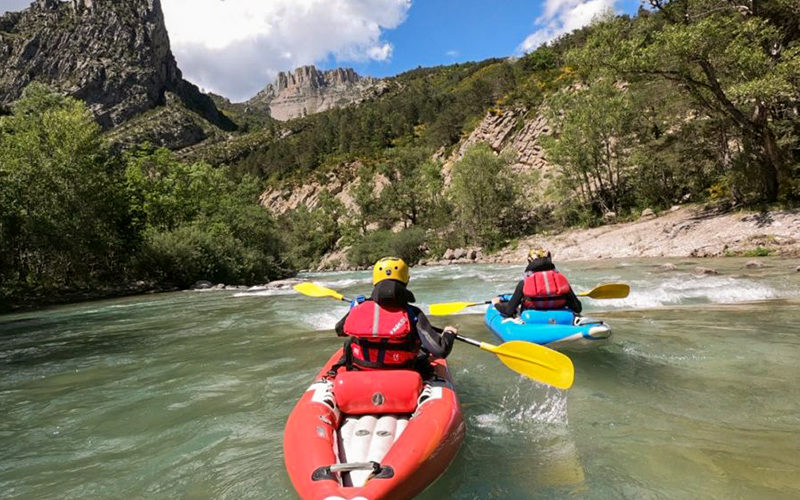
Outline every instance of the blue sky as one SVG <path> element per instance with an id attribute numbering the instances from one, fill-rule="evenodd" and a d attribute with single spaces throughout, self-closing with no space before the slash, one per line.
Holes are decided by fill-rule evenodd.
<path id="1" fill-rule="evenodd" d="M 405 21 L 396 28 L 385 32 L 383 39 L 393 45 L 392 57 L 386 61 L 370 61 L 353 64 L 358 72 L 375 76 L 389 76 L 420 66 L 433 66 L 458 62 L 481 60 L 492 57 L 502 57 L 514 54 L 524 39 L 535 30 L 534 21 L 540 14 L 542 2 L 527 0 L 503 0 L 496 2 L 481 0 L 417 0 L 412 5 Z M 323 66 L 329 67 L 338 65 L 334 57 L 328 57 Z"/>
<path id="2" fill-rule="evenodd" d="M 161 0 L 173 52 L 185 77 L 205 90 L 219 93 L 237 101 L 249 98 L 273 80 L 278 72 L 309 64 L 324 68 L 351 66 L 362 74 L 381 77 L 393 75 L 420 66 L 431 66 L 517 55 L 590 22 L 596 15 L 609 10 L 632 13 L 639 7 L 638 0 L 216 0 Z M 0 0 L 0 11 L 21 9 L 30 4 L 30 0 Z"/>
<path id="3" fill-rule="evenodd" d="M 371 61 L 350 64 L 360 73 L 375 76 L 391 76 L 419 66 L 425 67 L 516 55 L 522 52 L 522 44 L 528 36 L 547 26 L 546 20 L 542 19 L 543 25 L 536 22 L 544 12 L 545 0 L 418 0 L 412 3 L 406 20 L 396 28 L 385 32 L 383 38 L 394 46 L 391 58 L 385 61 Z M 635 13 L 639 5 L 639 0 L 607 1 L 618 12 Z M 333 57 L 329 57 L 318 65 L 322 67 L 335 67 L 344 63 Z M 569 5 L 569 0 L 563 3 Z"/>

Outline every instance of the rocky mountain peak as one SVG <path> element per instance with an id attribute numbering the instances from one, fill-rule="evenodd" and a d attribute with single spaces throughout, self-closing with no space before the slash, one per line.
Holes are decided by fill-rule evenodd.
<path id="1" fill-rule="evenodd" d="M 328 87 L 333 87 L 358 84 L 361 80 L 367 80 L 372 81 L 372 78 L 363 78 L 356 73 L 352 68 L 338 68 L 325 71 L 321 71 L 312 65 L 299 67 L 292 72 L 280 72 L 277 77 L 275 83 L 268 86 L 272 88 L 274 93 L 278 93 L 291 88 L 312 89 L 320 89 Z"/>
<path id="2" fill-rule="evenodd" d="M 230 129 L 232 124 L 219 113 L 211 100 L 190 83 L 184 80 L 171 51 L 160 0 L 68 0 L 37 0 L 27 10 L 0 15 L 0 65 L 4 69 L 0 76 L 0 105 L 6 106 L 18 99 L 26 86 L 33 81 L 44 83 L 54 89 L 84 100 L 104 128 L 114 127 L 143 112 L 165 104 L 168 93 L 175 94 L 185 105 L 213 123 Z"/>
<path id="3" fill-rule="evenodd" d="M 352 68 L 339 68 L 321 71 L 312 65 L 300 67 L 291 72 L 279 72 L 275 80 L 253 98 L 245 103 L 248 107 L 262 110 L 274 118 L 281 120 L 286 120 L 326 110 L 331 108 L 359 102 L 372 95 L 380 87 L 376 78 L 359 76 Z"/>

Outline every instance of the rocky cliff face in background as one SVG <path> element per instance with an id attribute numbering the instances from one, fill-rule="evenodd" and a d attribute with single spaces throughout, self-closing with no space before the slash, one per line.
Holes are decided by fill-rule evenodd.
<path id="1" fill-rule="evenodd" d="M 438 158 L 444 161 L 445 180 L 449 185 L 449 173 L 454 163 L 462 159 L 468 148 L 473 145 L 482 142 L 488 144 L 495 153 L 509 155 L 513 161 L 512 168 L 517 171 L 528 171 L 532 170 L 543 171 L 549 170 L 551 166 L 546 160 L 541 143 L 541 137 L 551 134 L 551 130 L 543 114 L 539 112 L 529 113 L 523 109 L 511 109 L 502 111 L 489 111 L 468 137 L 461 142 L 451 155 L 445 158 L 441 153 Z"/>
<path id="2" fill-rule="evenodd" d="M 336 107 L 359 102 L 380 92 L 380 81 L 370 77 L 361 77 L 352 68 L 339 68 L 320 72 L 315 66 L 303 66 L 290 73 L 284 72 L 279 73 L 277 79 L 251 99 L 245 103 L 247 107 L 260 110 L 279 120 L 287 120 L 327 110 Z"/>
<path id="3" fill-rule="evenodd" d="M 68 0 L 37 0 L 26 11 L 10 12 L 0 18 L 0 105 L 7 107 L 20 96 L 30 82 L 37 81 L 86 102 L 100 124 L 106 129 L 117 126 L 137 115 L 165 105 L 170 99 L 221 129 L 235 128 L 232 122 L 219 112 L 211 99 L 200 92 L 196 86 L 184 80 L 172 54 L 159 0 Z M 179 138 L 177 145 L 183 145 L 200 137 L 196 129 L 191 134 Z M 181 136 L 180 131 L 172 131 L 173 136 Z"/>
<path id="4" fill-rule="evenodd" d="M 496 153 L 509 155 L 513 161 L 512 168 L 518 172 L 536 171 L 545 174 L 552 169 L 552 165 L 546 160 L 540 139 L 552 132 L 540 110 L 532 113 L 522 109 L 511 109 L 500 112 L 489 111 L 472 132 L 457 145 L 449 155 L 445 155 L 444 148 L 433 157 L 442 162 L 442 171 L 446 184 L 449 184 L 451 169 L 456 162 L 462 159 L 467 149 L 474 144 L 483 142 L 489 145 Z M 328 173 L 324 182 L 315 180 L 291 187 L 268 187 L 261 195 L 260 202 L 273 213 L 281 214 L 304 205 L 311 209 L 316 208 L 323 190 L 327 190 L 344 204 L 348 210 L 355 210 L 355 205 L 349 193 L 356 182 L 356 172 L 358 164 L 344 165 L 334 173 Z M 541 192 L 545 190 L 550 179 L 543 174 L 534 185 L 527 186 L 526 192 Z M 377 195 L 386 183 L 386 179 L 379 176 L 374 179 Z"/>

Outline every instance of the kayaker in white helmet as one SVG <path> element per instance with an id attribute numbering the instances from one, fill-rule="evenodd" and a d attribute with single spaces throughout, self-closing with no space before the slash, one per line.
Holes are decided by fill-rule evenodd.
<path id="1" fill-rule="evenodd" d="M 567 308 L 577 314 L 581 312 L 582 305 L 565 277 L 555 269 L 550 251 L 543 248 L 530 249 L 528 256 L 528 264 L 525 270 L 525 278 L 518 283 L 512 296 L 508 301 L 504 301 L 502 297 L 497 297 L 492 300 L 494 307 L 505 316 L 514 316 L 521 310 L 529 309 L 548 310 Z"/>
<path id="2" fill-rule="evenodd" d="M 451 351 L 457 329 L 449 325 L 441 329 L 432 326 L 423 312 L 411 304 L 416 298 L 406 287 L 410 279 L 409 268 L 401 258 L 387 257 L 379 260 L 373 267 L 373 289 L 370 298 L 360 297 L 353 301 L 350 311 L 337 324 L 335 328 L 337 335 L 348 338 L 344 347 L 344 358 L 338 365 L 346 365 L 350 369 L 414 369 L 425 371 L 430 370 L 429 356 L 445 358 Z"/>

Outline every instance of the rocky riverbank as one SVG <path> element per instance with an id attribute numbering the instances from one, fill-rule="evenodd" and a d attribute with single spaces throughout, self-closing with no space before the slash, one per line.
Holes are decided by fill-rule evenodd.
<path id="1" fill-rule="evenodd" d="M 575 229 L 557 234 L 542 234 L 523 239 L 495 253 L 485 254 L 478 249 L 457 249 L 447 252 L 442 259 L 422 261 L 422 265 L 446 265 L 452 263 L 524 263 L 529 248 L 540 246 L 550 249 L 559 261 L 611 258 L 668 257 L 773 256 L 800 256 L 800 210 L 793 210 L 724 212 L 699 205 L 684 205 L 660 214 L 652 213 L 632 222 L 611 224 L 589 229 Z"/>

